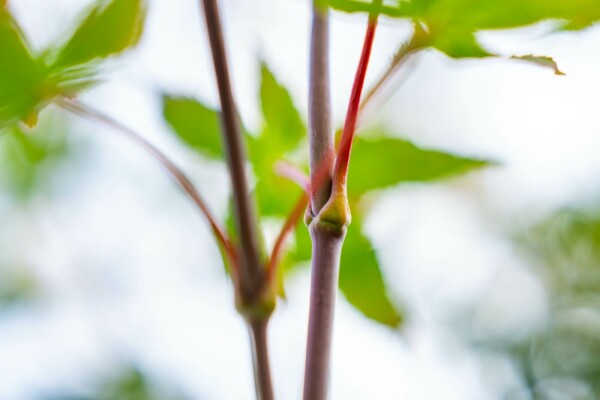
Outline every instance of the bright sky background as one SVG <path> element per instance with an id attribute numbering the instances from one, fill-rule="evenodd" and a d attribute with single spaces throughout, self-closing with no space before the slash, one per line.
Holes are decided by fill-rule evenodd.
<path id="1" fill-rule="evenodd" d="M 525 261 L 506 237 L 507 230 L 524 225 L 560 207 L 594 201 L 600 187 L 600 115 L 597 98 L 600 91 L 600 29 L 548 36 L 548 25 L 480 36 L 487 48 L 506 54 L 552 55 L 567 75 L 558 78 L 548 70 L 509 60 L 452 61 L 433 51 L 421 54 L 410 63 L 399 91 L 373 115 L 376 123 L 421 145 L 496 160 L 499 166 L 442 184 L 404 186 L 381 195 L 366 227 L 377 247 L 395 299 L 409 307 L 410 319 L 402 334 L 368 322 L 340 297 L 336 317 L 332 374 L 332 399 L 494 400 L 497 387 L 516 379 L 505 360 L 478 359 L 447 325 L 455 313 L 467 312 L 479 300 L 488 312 L 477 318 L 482 330 L 517 334 L 520 327 L 544 318 L 544 291 L 525 267 Z M 41 203 L 26 213 L 5 215 L 0 223 L 0 243 L 9 248 L 6 259 L 23 257 L 37 266 L 36 274 L 43 278 L 46 301 L 41 309 L 18 309 L 0 316 L 0 400 L 29 400 L 41 392 L 75 387 L 108 371 L 115 362 L 132 360 L 163 384 L 176 387 L 194 399 L 252 399 L 253 389 L 247 331 L 232 307 L 233 295 L 205 221 L 145 154 L 109 130 L 79 120 L 76 131 L 88 139 L 80 170 L 67 172 L 80 178 L 48 203 Z M 212 207 L 223 217 L 228 195 L 227 175 L 219 167 L 201 160 L 174 140 L 161 118 L 159 92 L 188 95 L 216 105 L 212 66 L 197 2 L 190 0 L 152 1 L 142 46 L 116 63 L 105 84 L 85 95 L 84 100 L 136 129 L 167 152 L 191 174 Z M 235 90 L 244 121 L 252 127 L 261 123 L 257 103 L 258 59 L 263 57 L 292 92 L 301 111 L 306 116 L 309 2 L 305 0 L 226 0 L 222 2 Z M 281 399 L 300 399 L 308 303 L 309 274 L 307 269 L 288 281 L 288 302 L 280 304 L 271 325 L 272 360 L 277 393 Z M 342 121 L 365 27 L 363 17 L 334 14 L 332 28 L 332 95 L 337 124 Z M 10 0 L 11 4 L 35 45 L 41 48 L 56 38 L 89 0 Z M 369 82 L 382 70 L 409 30 L 395 21 L 383 20 L 377 35 Z"/>

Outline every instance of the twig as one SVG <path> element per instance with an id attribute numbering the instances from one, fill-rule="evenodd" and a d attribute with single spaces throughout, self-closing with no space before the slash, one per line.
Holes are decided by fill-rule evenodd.
<path id="1" fill-rule="evenodd" d="M 63 108 L 79 116 L 99 122 L 112 128 L 137 144 L 161 164 L 179 186 L 189 197 L 194 203 L 200 211 L 207 219 L 216 238 L 225 251 L 233 268 L 237 268 L 237 254 L 235 249 L 227 235 L 217 221 L 197 190 L 189 179 L 182 170 L 177 167 L 166 155 L 142 136 L 130 128 L 113 119 L 105 114 L 77 101 L 63 98 L 57 101 L 57 104 Z"/>
<path id="2" fill-rule="evenodd" d="M 243 137 L 229 77 L 228 65 L 219 10 L 217 0 L 202 0 L 205 19 L 212 56 L 221 105 L 224 140 L 232 185 L 235 208 L 235 219 L 239 234 L 242 250 L 241 254 L 240 277 L 244 296 L 250 301 L 262 292 L 264 269 L 261 262 L 258 226 L 251 195 L 248 186 L 245 166 L 246 160 Z"/>
<path id="3" fill-rule="evenodd" d="M 262 319 L 253 319 L 248 322 L 250 332 L 252 347 L 253 365 L 255 371 L 270 371 L 270 366 L 268 350 L 268 320 Z M 257 389 L 257 397 L 261 400 L 269 400 L 274 399 L 273 387 L 270 373 L 255 373 L 255 385 Z"/>
<path id="4" fill-rule="evenodd" d="M 201 0 L 212 56 L 221 105 L 223 128 L 223 134 L 233 192 L 236 225 L 241 243 L 240 284 L 236 291 L 238 308 L 247 321 L 252 332 L 252 351 L 255 359 L 254 368 L 257 395 L 260 400 L 274 400 L 268 355 L 267 324 L 275 303 L 275 299 L 260 252 L 259 235 L 256 212 L 248 186 L 245 167 L 246 160 L 243 135 L 233 95 L 232 90 L 218 4 L 218 0 Z M 270 294 L 268 299 L 265 299 L 266 293 Z M 261 309 L 258 315 L 256 309 Z"/>
<path id="5" fill-rule="evenodd" d="M 359 112 L 363 112 L 369 105 L 381 90 L 401 68 L 411 54 L 418 50 L 421 42 L 424 38 L 425 33 L 421 27 L 417 24 L 414 24 L 413 32 L 409 38 L 401 45 L 394 55 L 390 64 L 386 70 L 381 75 L 369 90 L 367 90 L 360 104 Z"/>
<path id="6" fill-rule="evenodd" d="M 292 211 L 288 216 L 275 242 L 271 255 L 268 267 L 269 278 L 271 281 L 275 279 L 280 260 L 283 252 L 283 246 L 287 238 L 297 224 L 302 218 L 306 210 L 309 200 L 308 193 L 304 191 L 296 203 Z"/>
<path id="7" fill-rule="evenodd" d="M 351 149 L 357 121 L 361 95 L 364 84 L 378 20 L 376 16 L 370 16 L 367 29 L 364 40 L 362 54 L 357 69 L 350 98 L 345 122 L 342 135 L 339 146 L 334 171 L 334 178 L 333 191 L 342 191 L 345 197 L 347 178 Z"/>

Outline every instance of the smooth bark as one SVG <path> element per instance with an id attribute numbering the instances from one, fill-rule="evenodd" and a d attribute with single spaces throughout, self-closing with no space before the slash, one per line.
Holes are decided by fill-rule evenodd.
<path id="1" fill-rule="evenodd" d="M 311 214 L 315 217 L 330 197 L 332 174 L 334 162 L 334 140 L 331 127 L 330 86 L 329 69 L 329 14 L 327 9 L 320 8 L 315 5 L 313 9 L 310 56 L 309 87 L 310 173 L 312 186 L 311 191 Z"/>
<path id="2" fill-rule="evenodd" d="M 274 400 L 273 386 L 271 380 L 271 376 L 268 347 L 268 320 L 262 319 L 257 320 L 248 321 L 252 346 L 253 366 L 254 366 L 256 394 L 258 399 L 263 400 Z"/>
<path id="3" fill-rule="evenodd" d="M 273 400 L 273 392 L 269 364 L 267 332 L 267 325 L 272 308 L 265 308 L 264 299 L 265 291 L 270 290 L 265 263 L 261 256 L 259 234 L 256 211 L 248 185 L 245 165 L 246 161 L 244 139 L 232 91 L 226 52 L 217 0 L 201 0 L 205 19 L 220 99 L 224 141 L 232 185 L 236 226 L 241 244 L 239 286 L 236 290 L 237 301 L 240 312 L 246 316 L 251 333 L 251 340 L 257 396 L 259 400 Z"/>
<path id="4" fill-rule="evenodd" d="M 327 398 L 332 335 L 341 251 L 346 231 L 345 228 L 341 231 L 336 228 L 330 227 L 322 223 L 316 222 L 309 226 L 313 244 L 312 255 L 312 267 L 310 309 L 308 329 L 303 400 L 323 400 Z"/>
<path id="5" fill-rule="evenodd" d="M 235 209 L 235 218 L 241 245 L 241 274 L 240 279 L 245 296 L 253 297 L 258 295 L 262 285 L 264 270 L 261 260 L 258 229 L 256 213 L 248 186 L 246 172 L 246 161 L 244 141 L 232 90 L 220 16 L 217 0 L 202 0 L 205 19 L 213 60 L 220 101 L 223 130 L 223 135 L 231 180 Z"/>

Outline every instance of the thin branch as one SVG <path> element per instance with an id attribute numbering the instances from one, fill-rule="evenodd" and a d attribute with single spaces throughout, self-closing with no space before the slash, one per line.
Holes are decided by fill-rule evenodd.
<path id="1" fill-rule="evenodd" d="M 370 16 L 367 29 L 364 40 L 362 53 L 360 59 L 355 76 L 342 135 L 339 146 L 334 172 L 334 191 L 343 191 L 345 197 L 348 169 L 352 143 L 355 131 L 359 108 L 361 95 L 364 84 L 378 20 L 376 16 Z"/>
<path id="2" fill-rule="evenodd" d="M 272 281 L 276 276 L 277 271 L 282 254 L 285 241 L 297 224 L 302 218 L 306 211 L 309 200 L 308 193 L 304 191 L 286 220 L 275 242 L 271 255 L 268 268 L 269 279 Z"/>
<path id="3" fill-rule="evenodd" d="M 408 60 L 409 56 L 418 50 L 420 43 L 423 39 L 424 31 L 419 25 L 415 24 L 413 32 L 409 38 L 401 45 L 394 55 L 390 64 L 371 88 L 365 94 L 361 102 L 359 112 L 363 112 L 369 105 L 375 97 L 396 74 L 404 63 Z"/>
<path id="4" fill-rule="evenodd" d="M 245 166 L 246 160 L 243 135 L 233 95 L 229 74 L 227 58 L 220 15 L 217 0 L 202 0 L 205 20 L 214 65 L 222 112 L 223 133 L 230 175 L 232 183 L 236 223 L 238 230 L 242 249 L 240 275 L 243 294 L 250 301 L 260 295 L 263 288 L 264 278 L 264 271 L 262 263 L 259 242 L 259 234 L 256 213 L 248 186 Z"/>
<path id="5" fill-rule="evenodd" d="M 282 161 L 278 161 L 275 167 L 277 173 L 281 176 L 285 177 L 298 184 L 304 191 L 298 200 L 285 222 L 275 242 L 270 258 L 268 266 L 268 274 L 271 281 L 276 277 L 278 266 L 283 253 L 285 241 L 306 212 L 309 205 L 309 197 L 311 192 L 310 185 L 310 179 L 304 172 L 296 167 L 292 164 Z"/>
<path id="6" fill-rule="evenodd" d="M 254 357 L 254 368 L 257 397 L 261 400 L 270 400 L 274 399 L 268 356 L 267 324 L 272 309 L 266 311 L 258 317 L 250 316 L 255 309 L 263 307 L 265 290 L 270 290 L 265 268 L 262 262 L 259 243 L 259 233 L 256 212 L 248 186 L 245 167 L 246 161 L 243 135 L 233 95 L 229 74 L 227 58 L 217 0 L 201 0 L 212 55 L 222 112 L 223 134 L 233 192 L 235 216 L 235 220 L 241 243 L 240 284 L 236 291 L 237 298 L 249 314 L 244 314 L 252 332 L 252 350 Z"/>
<path id="7" fill-rule="evenodd" d="M 268 320 L 262 319 L 248 321 L 250 332 L 250 337 L 252 345 L 252 352 L 255 375 L 255 385 L 257 392 L 257 398 L 261 400 L 270 400 L 274 399 L 273 386 L 271 380 L 270 366 L 268 350 Z"/>
<path id="8" fill-rule="evenodd" d="M 331 192 L 331 182 L 335 157 L 334 140 L 331 125 L 329 64 L 329 17 L 327 8 L 321 8 L 315 3 L 313 7 L 312 28 L 310 50 L 309 93 L 310 158 L 310 172 L 312 185 L 311 196 L 311 212 L 313 216 L 317 215 L 322 207 L 329 199 Z"/>
<path id="9" fill-rule="evenodd" d="M 311 183 L 309 178 L 303 171 L 299 169 L 294 165 L 284 161 L 278 161 L 275 165 L 275 172 L 280 176 L 284 177 L 297 184 L 306 192 L 310 193 L 310 187 Z"/>
<path id="10" fill-rule="evenodd" d="M 237 256 L 236 251 L 230 240 L 224 230 L 219 224 L 197 190 L 189 179 L 182 170 L 177 167 L 166 155 L 142 136 L 133 130 L 108 116 L 88 106 L 76 101 L 63 98 L 56 102 L 59 106 L 79 116 L 99 122 L 111 128 L 120 133 L 138 145 L 160 163 L 171 176 L 178 185 L 189 197 L 194 203 L 200 211 L 207 219 L 217 240 L 224 249 L 231 263 L 233 268 L 237 268 Z"/>

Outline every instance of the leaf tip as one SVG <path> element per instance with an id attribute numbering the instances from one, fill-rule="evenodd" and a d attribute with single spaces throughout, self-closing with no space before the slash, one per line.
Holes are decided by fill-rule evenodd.
<path id="1" fill-rule="evenodd" d="M 560 76 L 564 76 L 566 75 L 559 67 L 556 61 L 552 57 L 544 56 L 538 56 L 531 54 L 527 55 L 519 56 L 512 56 L 509 58 L 513 59 L 528 62 L 539 66 L 548 68 L 552 69 L 555 75 Z"/>

